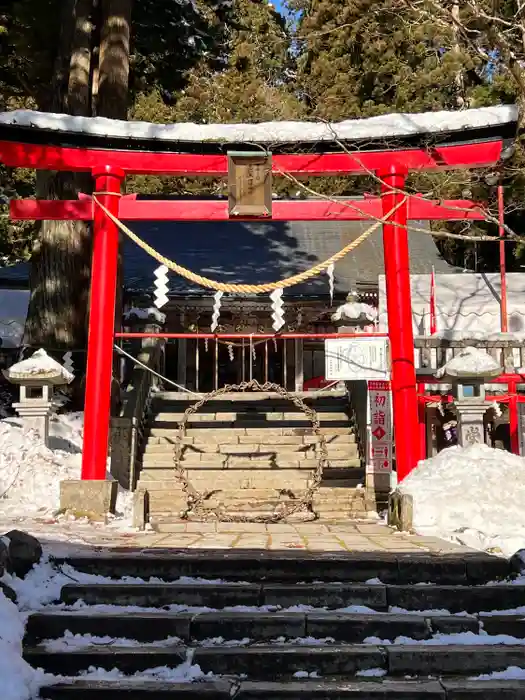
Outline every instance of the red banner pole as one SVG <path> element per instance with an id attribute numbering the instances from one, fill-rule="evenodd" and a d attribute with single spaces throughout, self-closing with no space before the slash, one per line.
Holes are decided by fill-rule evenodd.
<path id="1" fill-rule="evenodd" d="M 81 479 L 86 480 L 105 480 L 109 435 L 115 313 L 119 236 L 118 228 L 95 203 L 94 207 L 92 275 L 89 316 L 89 323 L 83 447 Z M 104 206 L 118 217 L 121 186 L 125 176 L 123 169 L 107 167 L 92 170 L 95 181 L 95 195 Z"/>
<path id="2" fill-rule="evenodd" d="M 407 225 L 407 206 L 406 197 L 403 192 L 407 170 L 399 166 L 393 166 L 387 171 L 377 171 L 382 183 L 383 212 L 386 217 L 396 206 L 400 205 L 389 218 L 392 223 L 383 224 L 383 235 L 387 306 L 391 359 L 391 377 L 396 465 L 398 482 L 402 481 L 416 465 L 420 456 L 418 402 L 417 398 L 411 299 L 409 253 Z"/>

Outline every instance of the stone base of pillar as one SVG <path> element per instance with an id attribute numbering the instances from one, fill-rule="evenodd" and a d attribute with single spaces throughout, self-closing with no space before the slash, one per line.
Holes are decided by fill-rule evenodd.
<path id="1" fill-rule="evenodd" d="M 394 527 L 401 531 L 410 532 L 413 527 L 413 500 L 411 495 L 396 490 L 390 494 L 387 521 L 389 526 Z"/>
<path id="2" fill-rule="evenodd" d="M 78 517 L 87 517 L 92 520 L 104 522 L 108 514 L 114 514 L 115 510 L 118 485 L 117 481 L 101 480 L 68 480 L 60 482 L 60 510 L 72 512 Z"/>
<path id="3" fill-rule="evenodd" d="M 148 492 L 142 489 L 137 489 L 133 494 L 132 517 L 132 526 L 140 530 L 144 530 L 146 523 L 148 520 Z"/>

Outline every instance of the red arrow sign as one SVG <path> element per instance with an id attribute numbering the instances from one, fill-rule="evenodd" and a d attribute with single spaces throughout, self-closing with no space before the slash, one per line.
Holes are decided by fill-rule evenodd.
<path id="1" fill-rule="evenodd" d="M 372 433 L 372 434 L 376 439 L 381 440 L 386 434 L 385 430 L 380 426 L 378 426 Z"/>

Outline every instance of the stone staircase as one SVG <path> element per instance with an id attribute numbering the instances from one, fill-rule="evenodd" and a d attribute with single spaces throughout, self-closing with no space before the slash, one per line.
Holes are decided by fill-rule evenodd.
<path id="1" fill-rule="evenodd" d="M 191 484 L 199 491 L 212 492 L 205 506 L 234 517 L 270 517 L 282 504 L 301 497 L 319 460 L 318 439 L 313 433 L 310 422 L 303 411 L 277 394 L 239 393 L 224 395 L 203 405 L 201 409 L 190 417 L 187 427 L 182 461 Z M 314 393 L 299 394 L 318 414 L 328 450 L 329 467 L 325 470 L 322 484 L 314 498 L 312 518 L 331 520 L 365 517 L 370 507 L 366 502 L 364 488 L 357 488 L 365 480 L 349 415 L 347 398 L 345 392 Z M 150 521 L 155 529 L 168 532 L 179 519 L 180 512 L 186 510 L 186 500 L 180 484 L 174 476 L 174 445 L 184 411 L 196 401 L 185 394 L 166 392 L 155 396 L 141 467 L 138 488 L 146 492 Z"/>
<path id="2" fill-rule="evenodd" d="M 525 584 L 494 582 L 511 574 L 508 561 L 479 553 L 442 555 L 357 553 L 240 552 L 186 551 L 99 554 L 56 560 L 56 564 L 70 563 L 69 580 L 84 572 L 84 581 L 63 586 L 58 606 L 29 615 L 23 653 L 29 664 L 65 678 L 41 690 L 41 698 L 51 700 L 180 700 L 309 700 L 496 700 L 525 698 L 525 680 L 479 679 L 480 675 L 503 671 L 509 667 L 525 668 L 525 620 L 518 608 L 525 605 Z M 86 579 L 85 573 L 111 577 L 110 583 Z M 77 637 L 74 644 L 63 644 L 65 633 L 94 637 Z M 105 678 L 100 670 L 90 676 L 80 677 L 91 667 L 112 673 Z M 178 669 L 178 677 L 165 678 L 171 669 Z M 165 666 L 155 675 L 139 673 Z M 181 683 L 182 672 L 195 681 Z M 142 576 L 142 582 L 122 579 Z"/>

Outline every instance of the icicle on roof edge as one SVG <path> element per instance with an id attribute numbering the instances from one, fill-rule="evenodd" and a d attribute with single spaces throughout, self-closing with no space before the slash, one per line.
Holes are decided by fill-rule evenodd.
<path id="1" fill-rule="evenodd" d="M 497 105 L 460 111 L 440 111 L 415 114 L 403 113 L 384 115 L 362 119 L 352 119 L 330 124 L 312 121 L 304 122 L 280 121 L 255 124 L 200 124 L 190 123 L 156 124 L 147 122 L 114 120 L 100 117 L 80 117 L 68 115 L 22 110 L 0 113 L 0 124 L 61 132 L 71 132 L 102 136 L 182 142 L 279 143 L 374 139 L 390 137 L 404 137 L 421 134 L 434 134 L 507 125 L 518 120 L 518 109 L 516 105 Z"/>

